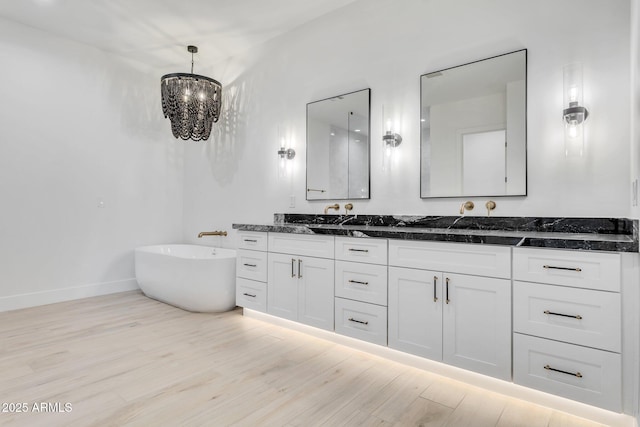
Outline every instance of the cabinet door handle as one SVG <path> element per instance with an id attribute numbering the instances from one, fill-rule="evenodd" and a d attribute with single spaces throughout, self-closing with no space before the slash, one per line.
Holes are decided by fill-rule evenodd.
<path id="1" fill-rule="evenodd" d="M 450 279 L 448 278 L 446 278 L 446 296 L 445 300 L 446 304 L 448 304 L 450 303 L 449 294 L 449 285 Z"/>
<path id="2" fill-rule="evenodd" d="M 248 242 L 257 243 L 257 240 L 253 239 L 244 239 L 244 242 Z"/>
<path id="3" fill-rule="evenodd" d="M 579 320 L 583 319 L 581 315 L 571 315 L 559 313 L 552 312 L 548 310 L 546 310 L 542 313 L 549 315 L 559 316 L 563 317 L 574 318 Z"/>
<path id="4" fill-rule="evenodd" d="M 298 276 L 296 277 L 301 278 L 302 278 L 301 269 L 301 263 L 302 263 L 301 259 L 298 259 Z"/>
<path id="5" fill-rule="evenodd" d="M 566 371 L 553 368 L 548 365 L 545 365 L 544 368 L 546 370 L 557 372 L 581 378 L 584 376 L 579 372 L 574 373 Z"/>
<path id="6" fill-rule="evenodd" d="M 543 265 L 543 268 L 546 269 L 550 269 L 563 270 L 570 271 L 581 272 L 582 270 L 581 268 L 563 267 L 554 266 L 548 265 Z"/>
<path id="7" fill-rule="evenodd" d="M 437 294 L 437 281 L 438 277 L 434 275 L 433 280 L 433 298 L 434 302 L 436 302 L 438 301 Z"/>
<path id="8" fill-rule="evenodd" d="M 352 283 L 364 285 L 368 285 L 369 283 L 370 282 L 365 282 L 354 280 L 348 280 L 348 283 Z"/>
<path id="9" fill-rule="evenodd" d="M 247 297 L 255 298 L 256 296 L 255 294 L 243 293 L 244 296 L 249 296 Z"/>
<path id="10" fill-rule="evenodd" d="M 359 323 L 359 324 L 368 325 L 368 323 L 370 322 L 366 321 L 359 320 L 352 318 L 347 319 L 352 322 Z"/>
<path id="11" fill-rule="evenodd" d="M 296 260 L 292 258 L 291 261 L 291 277 L 293 278 L 297 277 L 296 276 L 294 269 L 295 263 Z"/>
<path id="12" fill-rule="evenodd" d="M 370 251 L 367 249 L 360 249 L 350 248 L 347 250 L 354 252 L 362 252 L 367 253 Z"/>
<path id="13" fill-rule="evenodd" d="M 249 267 L 257 267 L 257 265 L 255 264 L 251 264 L 245 263 L 242 265 Z"/>

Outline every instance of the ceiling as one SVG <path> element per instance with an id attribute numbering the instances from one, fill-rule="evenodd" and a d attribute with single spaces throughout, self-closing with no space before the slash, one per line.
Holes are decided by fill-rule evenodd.
<path id="1" fill-rule="evenodd" d="M 188 71 L 191 58 L 185 47 L 191 44 L 199 46 L 199 52 L 196 57 L 196 73 L 198 61 L 203 61 L 205 65 L 215 64 L 295 28 L 320 16 L 347 5 L 356 0 L 5 0 L 0 2 L 0 16 L 32 27 L 138 61 L 155 68 L 168 69 L 181 65 Z"/>

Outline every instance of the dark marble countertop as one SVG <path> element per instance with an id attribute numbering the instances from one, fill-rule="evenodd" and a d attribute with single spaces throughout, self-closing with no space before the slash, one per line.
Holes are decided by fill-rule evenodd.
<path id="1" fill-rule="evenodd" d="M 328 215 L 275 214 L 274 224 L 233 224 L 234 229 L 246 231 L 333 235 L 363 238 L 381 238 L 503 245 L 521 247 L 533 247 L 596 251 L 629 252 L 638 252 L 638 221 L 626 219 L 582 218 L 454 217 L 384 216 L 380 215 L 354 216 Z"/>

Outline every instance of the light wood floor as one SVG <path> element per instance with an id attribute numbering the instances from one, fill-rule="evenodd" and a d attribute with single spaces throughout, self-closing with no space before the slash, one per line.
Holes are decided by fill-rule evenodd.
<path id="1" fill-rule="evenodd" d="M 28 413 L 0 413 L 0 426 L 248 426 L 527 426 L 597 426 L 585 420 L 489 392 L 257 320 L 243 317 L 240 310 L 221 314 L 192 314 L 152 300 L 135 291 L 9 312 L 0 313 L 0 401 L 4 403 L 27 403 Z M 32 412 L 33 405 L 43 403 L 72 403 L 72 412 Z"/>

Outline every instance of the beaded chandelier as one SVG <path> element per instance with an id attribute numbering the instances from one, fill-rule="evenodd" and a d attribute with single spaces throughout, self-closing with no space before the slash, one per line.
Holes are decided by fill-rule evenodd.
<path id="1" fill-rule="evenodd" d="M 193 74 L 193 54 L 198 52 L 197 46 L 188 46 L 187 50 L 192 54 L 191 73 L 175 73 L 162 76 L 161 83 L 162 108 L 165 117 L 170 119 L 172 132 L 175 138 L 186 140 L 191 139 L 195 141 L 207 140 L 211 132 L 212 124 L 218 121 L 221 107 L 221 94 L 222 86 L 218 81 L 204 76 Z"/>

